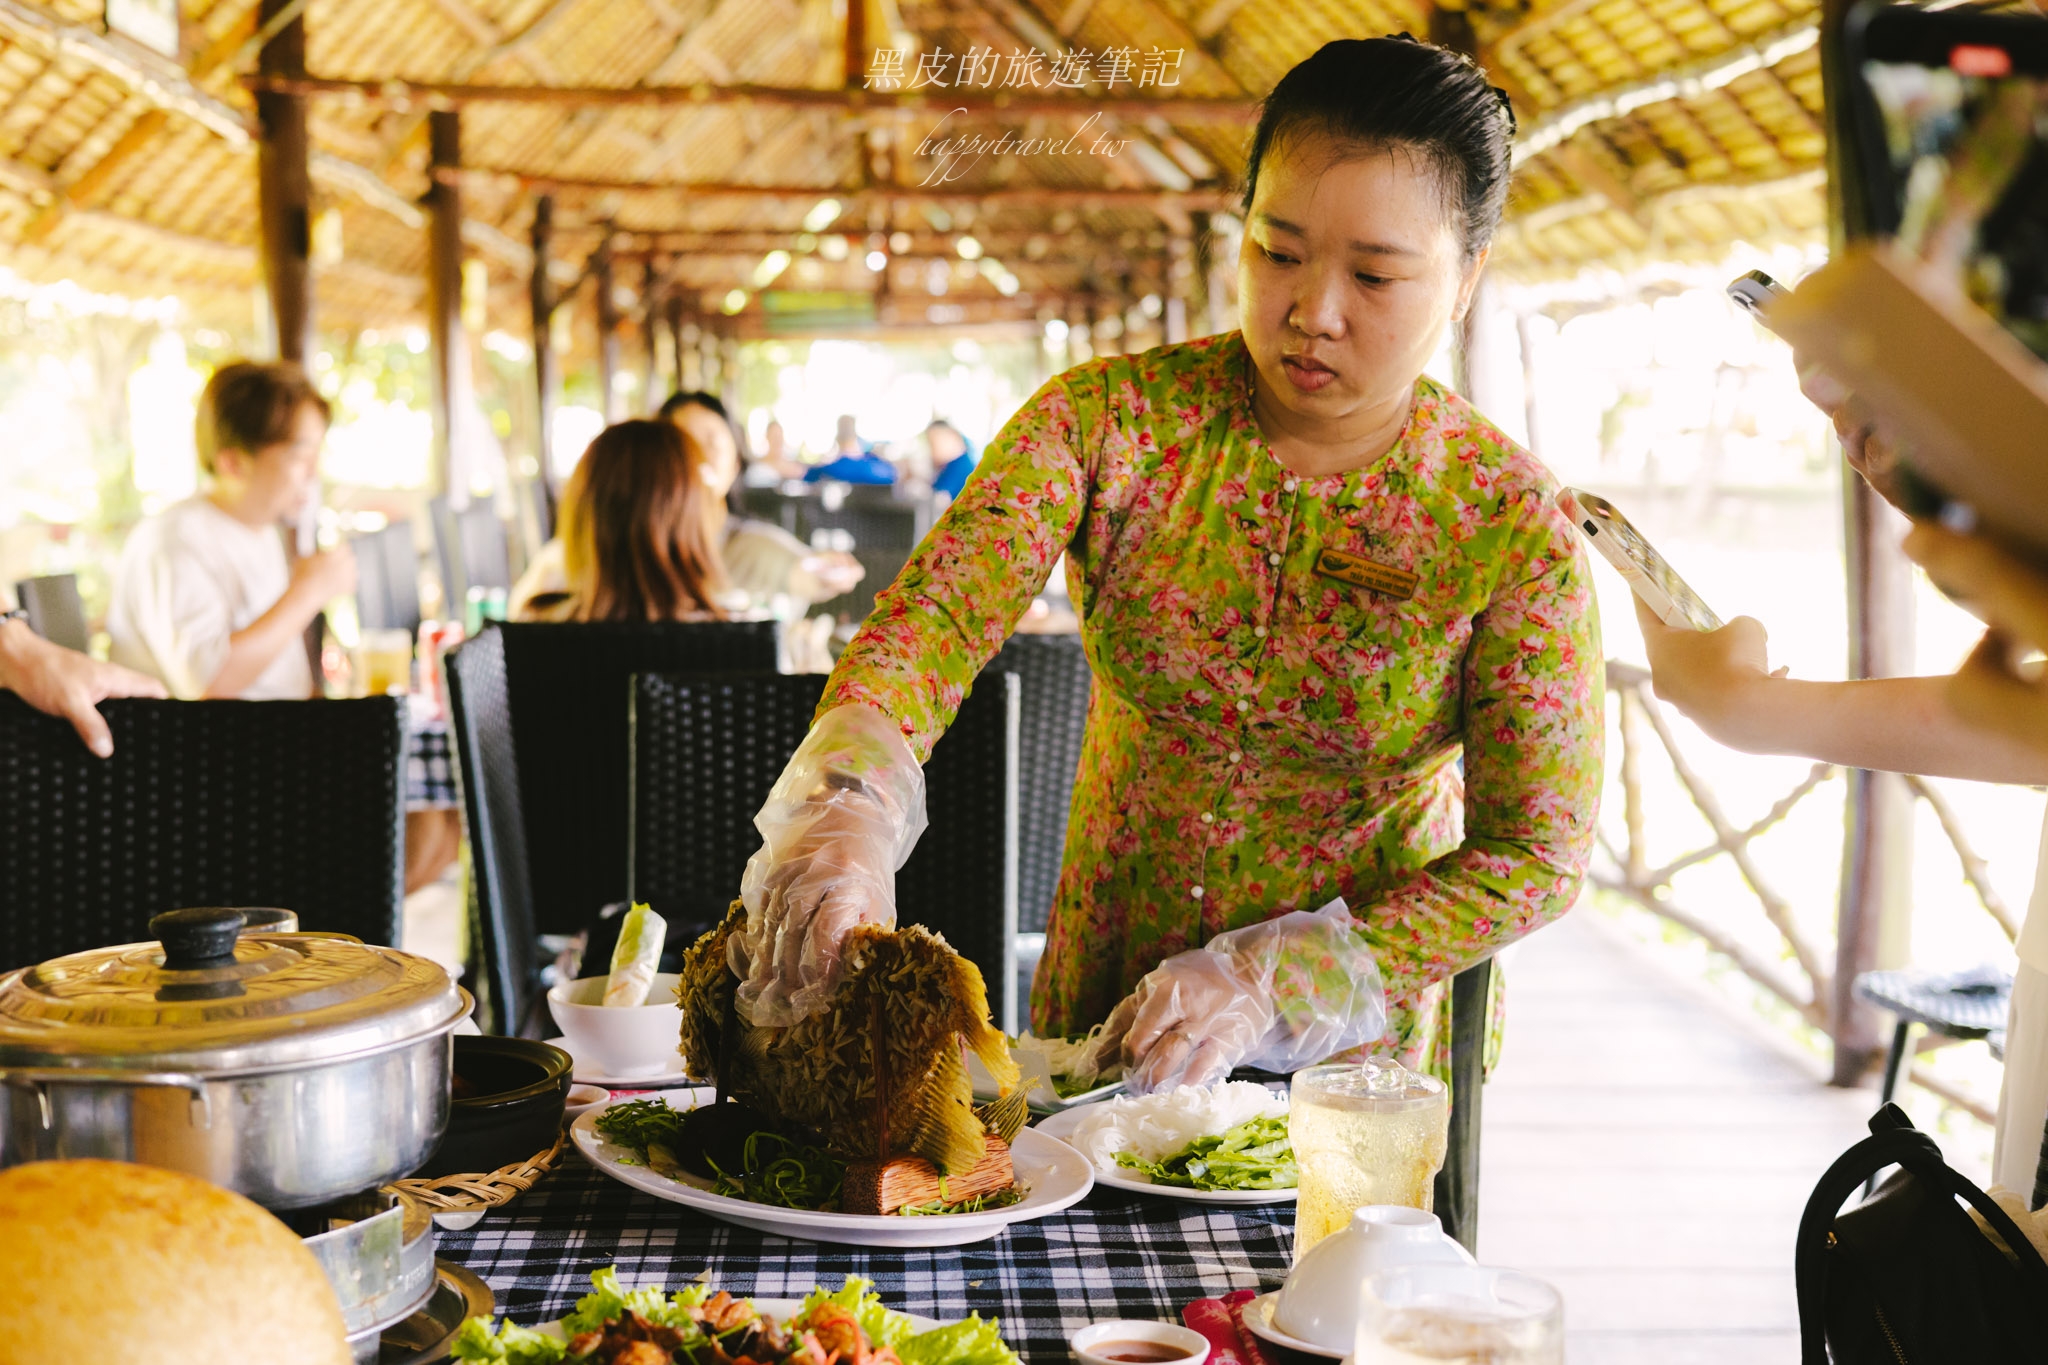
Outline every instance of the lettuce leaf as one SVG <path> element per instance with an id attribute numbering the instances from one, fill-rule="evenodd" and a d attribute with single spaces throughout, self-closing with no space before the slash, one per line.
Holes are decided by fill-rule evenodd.
<path id="1" fill-rule="evenodd" d="M 1185 1147 L 1159 1161 L 1149 1161 L 1129 1151 L 1116 1152 L 1115 1161 L 1121 1166 L 1142 1171 L 1158 1184 L 1209 1190 L 1255 1190 L 1295 1188 L 1299 1178 L 1285 1117 L 1259 1117 L 1233 1127 L 1222 1134 L 1196 1138 Z"/>
<path id="2" fill-rule="evenodd" d="M 619 1282 L 615 1266 L 604 1266 L 591 1274 L 594 1292 L 579 1299 L 575 1310 L 564 1318 L 562 1325 L 565 1336 L 572 1338 L 584 1332 L 600 1330 L 605 1323 L 622 1318 L 628 1310 L 653 1323 L 679 1329 L 687 1334 L 702 1335 L 687 1312 L 688 1308 L 702 1303 L 709 1294 L 704 1285 L 691 1285 L 670 1298 L 655 1286 L 626 1291 Z"/>
<path id="3" fill-rule="evenodd" d="M 493 1333 L 491 1317 L 472 1317 L 463 1322 L 450 1346 L 451 1356 L 456 1360 L 487 1365 L 553 1365 L 564 1360 L 566 1353 L 565 1342 L 516 1325 L 507 1318 Z"/>
<path id="4" fill-rule="evenodd" d="M 997 1320 L 983 1318 L 972 1312 L 966 1319 L 911 1336 L 895 1343 L 897 1354 L 904 1365 L 1021 1365 L 1019 1358 L 1003 1340 Z"/>
<path id="5" fill-rule="evenodd" d="M 829 1293 L 820 1286 L 814 1288 L 803 1301 L 799 1311 L 790 1321 L 789 1328 L 793 1337 L 807 1328 L 812 1310 L 823 1303 L 831 1303 L 853 1313 L 874 1348 L 896 1345 L 911 1335 L 912 1323 L 908 1315 L 888 1309 L 874 1292 L 872 1282 L 860 1276 L 848 1276 L 839 1290 Z"/>

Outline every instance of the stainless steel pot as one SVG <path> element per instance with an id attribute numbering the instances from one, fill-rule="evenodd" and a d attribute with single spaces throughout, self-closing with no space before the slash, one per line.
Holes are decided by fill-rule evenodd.
<path id="1" fill-rule="evenodd" d="M 0 1168 L 40 1159 L 98 1157 L 158 1165 L 197 1174 L 275 1210 L 310 1207 L 377 1186 L 414 1170 L 440 1141 L 449 1112 L 453 1028 L 469 1013 L 471 1000 L 436 963 L 413 955 L 319 934 L 245 933 L 239 910 L 171 911 L 150 921 L 161 941 L 75 954 L 0 977 Z"/>

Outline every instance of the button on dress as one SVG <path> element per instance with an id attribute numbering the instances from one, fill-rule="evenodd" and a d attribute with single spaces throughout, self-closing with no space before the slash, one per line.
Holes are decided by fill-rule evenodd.
<path id="1" fill-rule="evenodd" d="M 1363 469 L 1316 478 L 1289 473 L 1262 440 L 1251 412 L 1249 359 L 1240 334 L 1083 363 L 1047 382 L 1012 419 L 838 662 L 821 707 L 861 701 L 893 717 L 921 760 L 1064 554 L 1094 686 L 1059 884 L 1031 1005 L 1040 1035 L 1078 1034 L 1101 1021 L 1153 966 L 1222 932 L 1344 896 L 1372 946 L 1390 999 L 1390 1031 L 1373 1050 L 1439 1069 L 1447 1043 L 1441 1022 L 1447 978 L 1561 914 L 1574 902 L 1592 850 L 1603 765 L 1602 655 L 1586 559 L 1547 470 L 1448 390 L 1419 378 L 1407 427 L 1390 452 Z M 1328 962 L 1289 962 L 1289 993 L 1310 992 Z"/>

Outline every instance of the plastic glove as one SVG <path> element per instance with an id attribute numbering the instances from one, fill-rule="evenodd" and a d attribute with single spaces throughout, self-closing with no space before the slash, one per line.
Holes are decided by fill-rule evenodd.
<path id="1" fill-rule="evenodd" d="M 1384 991 L 1371 951 L 1341 897 L 1314 913 L 1296 912 L 1214 937 L 1206 946 L 1170 957 L 1147 975 L 1091 1038 L 1088 1062 L 1099 1070 L 1122 1060 L 1128 1090 L 1143 1094 L 1181 1084 L 1209 1085 L 1241 1065 L 1288 1072 L 1379 1038 L 1387 1025 Z"/>
<path id="2" fill-rule="evenodd" d="M 895 924 L 894 879 L 926 825 L 923 771 L 893 721 L 873 707 L 857 704 L 833 708 L 818 719 L 776 783 L 754 821 L 765 841 L 746 866 L 740 892 L 747 911 L 745 927 L 728 941 L 728 966 L 741 981 L 736 1000 L 743 1016 L 756 1027 L 783 1027 L 820 1012 L 839 978 L 843 938 L 859 923 Z"/>

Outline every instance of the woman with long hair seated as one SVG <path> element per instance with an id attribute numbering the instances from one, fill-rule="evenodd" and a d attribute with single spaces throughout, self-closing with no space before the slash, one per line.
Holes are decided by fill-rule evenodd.
<path id="1" fill-rule="evenodd" d="M 729 603 L 718 545 L 725 512 L 716 481 L 707 476 L 705 451 L 667 420 L 631 420 L 607 427 L 591 444 L 572 475 L 561 500 L 561 534 L 567 590 L 536 593 L 518 613 L 521 619 L 564 621 L 681 621 L 719 619 L 727 614 Z"/>

